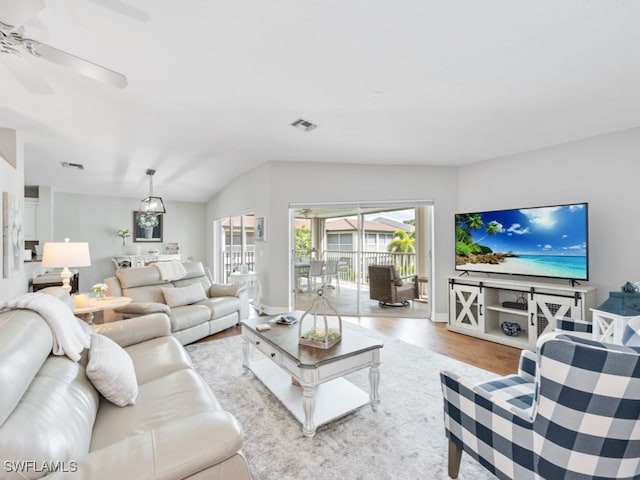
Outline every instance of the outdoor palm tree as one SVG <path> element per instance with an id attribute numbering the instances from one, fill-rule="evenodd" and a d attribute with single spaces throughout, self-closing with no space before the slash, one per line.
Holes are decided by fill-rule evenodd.
<path id="1" fill-rule="evenodd" d="M 415 253 L 415 236 L 402 230 L 398 230 L 394 232 L 391 240 L 387 247 L 387 251 L 393 253 L 403 254 Z M 396 268 L 400 274 L 409 274 L 414 271 L 415 267 L 413 264 L 405 264 L 402 257 L 407 257 L 404 255 L 394 256 L 394 260 L 396 264 Z M 404 258 L 405 262 L 413 259 L 411 258 Z M 398 259 L 401 261 L 401 265 L 397 264 Z"/>
<path id="2" fill-rule="evenodd" d="M 414 238 L 406 232 L 401 230 L 398 230 L 393 233 L 392 239 L 387 247 L 387 252 L 398 253 L 415 253 L 415 238 Z"/>

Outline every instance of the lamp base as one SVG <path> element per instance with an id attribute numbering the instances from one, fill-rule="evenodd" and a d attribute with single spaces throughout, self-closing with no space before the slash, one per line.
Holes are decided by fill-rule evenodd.
<path id="1" fill-rule="evenodd" d="M 67 268 L 69 267 L 64 267 L 61 273 L 62 283 L 62 288 L 70 292 L 72 288 L 70 284 L 70 280 L 73 275 L 73 273 Z"/>

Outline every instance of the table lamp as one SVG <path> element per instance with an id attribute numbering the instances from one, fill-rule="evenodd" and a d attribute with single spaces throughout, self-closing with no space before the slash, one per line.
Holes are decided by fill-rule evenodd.
<path id="1" fill-rule="evenodd" d="M 74 275 L 70 272 L 69 267 L 80 267 L 91 266 L 91 263 L 88 243 L 84 242 L 70 242 L 68 238 L 63 242 L 49 242 L 44 244 L 44 248 L 42 260 L 42 266 L 46 268 L 63 268 L 61 275 L 63 284 L 62 288 L 71 291 L 70 278 Z"/>

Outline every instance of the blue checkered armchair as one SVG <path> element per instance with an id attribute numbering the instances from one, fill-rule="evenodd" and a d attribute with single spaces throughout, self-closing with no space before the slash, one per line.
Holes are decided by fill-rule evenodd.
<path id="1" fill-rule="evenodd" d="M 486 382 L 477 384 L 447 371 L 441 372 L 444 401 L 444 416 L 446 435 L 449 440 L 449 477 L 457 478 L 462 452 L 467 453 L 500 479 L 569 479 L 576 480 L 599 479 L 640 479 L 640 318 L 628 323 L 623 338 L 627 345 L 615 345 L 597 342 L 562 332 L 557 332 L 539 341 L 536 353 L 525 350 L 521 355 L 518 373 Z M 589 324 L 562 319 L 558 326 L 566 330 L 588 331 Z"/>

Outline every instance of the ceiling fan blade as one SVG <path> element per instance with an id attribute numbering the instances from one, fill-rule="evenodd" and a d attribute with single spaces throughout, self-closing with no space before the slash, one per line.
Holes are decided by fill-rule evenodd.
<path id="1" fill-rule="evenodd" d="M 0 0 L 0 21 L 1 21 L 12 26 L 18 27 L 22 25 L 28 20 L 37 14 L 45 5 L 43 0 Z"/>
<path id="2" fill-rule="evenodd" d="M 127 86 L 127 80 L 124 75 L 93 63 L 71 54 L 39 42 L 32 41 L 32 49 L 43 58 L 57 64 L 69 69 L 79 74 L 83 75 L 119 88 L 123 88 Z"/>
<path id="3" fill-rule="evenodd" d="M 122 15 L 144 23 L 148 22 L 150 19 L 148 12 L 139 9 L 120 0 L 88 0 L 93 3 Z"/>
<path id="4" fill-rule="evenodd" d="M 44 79 L 28 60 L 16 54 L 6 54 L 0 56 L 1 61 L 7 68 L 28 91 L 35 94 L 51 94 L 54 92 Z"/>

